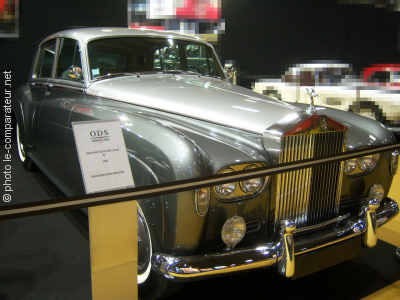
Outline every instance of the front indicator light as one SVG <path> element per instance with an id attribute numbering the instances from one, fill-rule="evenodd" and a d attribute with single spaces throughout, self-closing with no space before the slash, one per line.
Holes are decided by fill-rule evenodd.
<path id="1" fill-rule="evenodd" d="M 262 186 L 263 182 L 263 178 L 251 178 L 253 179 L 248 179 L 240 182 L 240 186 L 243 191 L 247 193 L 252 193 L 256 191 Z M 254 169 L 259 167 L 256 165 L 249 165 L 243 170 Z M 269 178 L 267 177 L 265 180 L 266 180 Z"/>
<path id="2" fill-rule="evenodd" d="M 226 221 L 222 229 L 221 234 L 223 240 L 226 245 L 230 247 L 233 247 L 239 243 L 243 238 L 246 232 L 246 224 L 243 218 L 238 216 L 234 216 L 232 217 Z"/>
<path id="3" fill-rule="evenodd" d="M 210 202 L 210 190 L 207 186 L 207 188 L 201 188 L 196 190 L 195 201 L 195 206 L 197 214 L 201 216 L 204 216 L 208 211 L 209 206 Z"/>
<path id="4" fill-rule="evenodd" d="M 390 169 L 391 173 L 393 176 L 396 175 L 398 167 L 399 161 L 399 152 L 397 150 L 392 153 L 392 154 L 390 162 Z"/>
<path id="5" fill-rule="evenodd" d="M 369 197 L 378 200 L 379 202 L 382 201 L 382 200 L 384 196 L 384 191 L 383 187 L 380 183 L 376 183 L 370 188 Z"/>

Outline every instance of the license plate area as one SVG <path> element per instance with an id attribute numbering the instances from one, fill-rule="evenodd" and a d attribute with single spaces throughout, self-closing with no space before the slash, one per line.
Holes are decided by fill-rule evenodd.
<path id="1" fill-rule="evenodd" d="M 356 257 L 361 254 L 361 237 L 359 236 L 354 238 L 353 238 L 325 248 L 300 255 L 295 257 L 295 272 L 292 279 L 296 279 L 313 273 L 337 264 Z"/>

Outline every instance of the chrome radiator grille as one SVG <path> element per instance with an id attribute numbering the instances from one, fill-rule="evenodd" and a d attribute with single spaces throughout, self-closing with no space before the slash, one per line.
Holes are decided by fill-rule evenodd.
<path id="1" fill-rule="evenodd" d="M 280 174 L 278 175 L 277 186 L 276 211 L 275 216 L 276 220 L 287 218 L 293 219 L 296 223 L 297 228 L 305 227 L 321 223 L 334 218 L 338 215 L 343 169 L 343 162 L 336 162 L 318 166 Z M 341 131 L 325 132 L 318 133 L 283 136 L 281 140 L 281 150 L 279 162 L 282 163 L 292 162 L 310 158 L 315 158 L 343 152 L 346 146 L 346 130 Z"/>

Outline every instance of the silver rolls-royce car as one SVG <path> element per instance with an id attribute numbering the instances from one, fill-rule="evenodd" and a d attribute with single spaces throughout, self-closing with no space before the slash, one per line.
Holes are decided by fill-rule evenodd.
<path id="1" fill-rule="evenodd" d="M 238 171 L 326 156 L 369 146 L 393 143 L 395 139 L 389 131 L 377 121 L 347 112 L 321 106 L 309 111 L 307 104 L 289 104 L 232 84 L 228 81 L 215 51 L 211 45 L 200 38 L 169 32 L 135 29 L 99 28 L 83 28 L 59 32 L 44 39 L 39 45 L 27 83 L 18 89 L 12 99 L 12 109 L 16 116 L 19 158 L 27 170 L 37 166 L 67 195 L 83 195 L 85 191 L 71 122 L 120 119 L 135 186 L 139 187 Z M 167 296 L 179 289 L 184 282 L 259 268 L 274 266 L 283 276 L 296 278 L 357 256 L 362 248 L 376 245 L 378 229 L 398 213 L 398 204 L 386 196 L 398 167 L 398 151 L 391 151 L 312 167 L 271 176 L 256 178 L 140 200 L 138 231 L 139 238 L 138 267 L 139 294 L 144 299 L 155 299 Z"/>

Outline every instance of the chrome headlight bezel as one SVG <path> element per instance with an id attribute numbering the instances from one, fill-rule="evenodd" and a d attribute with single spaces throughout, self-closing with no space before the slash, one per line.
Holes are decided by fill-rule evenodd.
<path id="1" fill-rule="evenodd" d="M 227 202 L 243 200 L 248 198 L 255 197 L 262 193 L 268 185 L 270 180 L 270 176 L 266 176 L 261 178 L 259 187 L 253 191 L 247 191 L 244 183 L 246 180 L 240 182 L 236 182 L 236 188 L 234 192 L 227 196 L 222 196 L 218 190 L 218 186 L 213 186 L 214 193 L 217 199 L 222 202 Z M 265 166 L 268 164 L 262 163 L 249 163 L 245 164 L 234 165 L 223 169 L 217 174 L 224 174 L 228 172 L 246 170 Z"/>
<path id="2" fill-rule="evenodd" d="M 347 175 L 353 173 L 356 169 L 358 164 L 357 159 L 358 158 L 351 158 L 353 159 L 346 160 L 344 163 L 344 173 Z"/>
<path id="3" fill-rule="evenodd" d="M 227 183 L 215 186 L 214 187 L 214 191 L 217 197 L 220 198 L 227 198 L 232 195 L 235 191 L 237 187 L 237 182 L 233 182 L 231 183 Z M 235 170 L 231 168 L 225 168 L 218 174 L 224 174 L 234 172 Z M 226 192 L 224 193 L 223 191 L 225 190 Z"/>
<path id="4" fill-rule="evenodd" d="M 253 178 L 245 180 L 239 182 L 239 185 L 243 192 L 248 193 L 253 193 L 260 189 L 260 188 L 262 185 L 265 178 L 259 177 L 255 178 Z M 244 170 L 246 170 L 255 169 L 259 167 L 258 165 L 252 164 L 244 168 Z M 251 185 L 250 181 L 256 182 L 257 181 L 259 182 L 257 187 L 252 189 L 252 188 L 248 186 Z"/>
<path id="5" fill-rule="evenodd" d="M 366 155 L 364 156 L 350 159 L 345 161 L 343 171 L 346 176 L 351 177 L 363 176 L 373 171 L 379 163 L 380 156 L 379 152 L 375 154 Z M 355 160 L 356 161 L 356 165 L 354 168 Z M 351 165 L 349 164 L 353 165 L 350 167 L 345 167 Z"/>
<path id="6" fill-rule="evenodd" d="M 368 155 L 361 157 L 360 157 L 356 160 L 358 160 L 357 164 L 359 169 L 363 172 L 369 172 L 373 170 L 376 166 L 379 160 L 380 154 L 370 154 L 372 155 Z"/>
<path id="7" fill-rule="evenodd" d="M 392 152 L 390 162 L 390 171 L 393 176 L 397 174 L 398 167 L 399 161 L 399 152 L 398 150 L 394 150 L 396 151 Z"/>
<path id="8" fill-rule="evenodd" d="M 199 216 L 204 217 L 207 213 L 209 208 L 210 202 L 210 190 L 209 186 L 204 188 L 200 188 L 195 190 L 195 208 L 196 212 Z"/>

